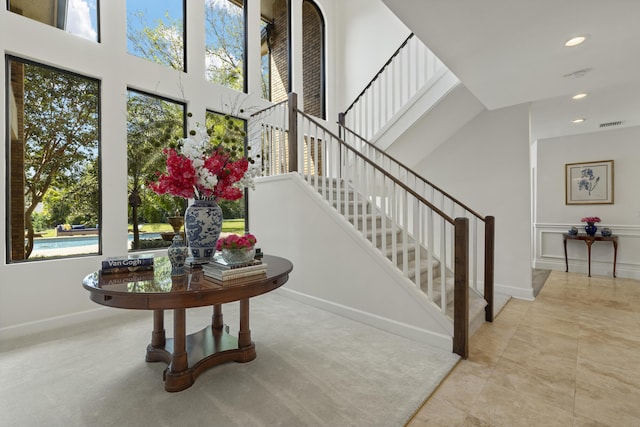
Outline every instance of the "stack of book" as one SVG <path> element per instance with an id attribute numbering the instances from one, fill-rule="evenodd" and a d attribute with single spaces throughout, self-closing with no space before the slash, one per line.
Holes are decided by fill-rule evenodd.
<path id="1" fill-rule="evenodd" d="M 251 282 L 262 277 L 266 277 L 267 264 L 259 260 L 253 260 L 247 263 L 231 265 L 227 264 L 221 258 L 215 257 L 213 261 L 207 264 L 202 265 L 204 275 L 211 281 L 222 286 L 239 285 Z"/>
<path id="2" fill-rule="evenodd" d="M 154 266 L 154 257 L 149 255 L 140 256 L 136 255 L 127 255 L 129 256 L 117 257 L 110 257 L 103 260 L 101 266 L 101 274 L 121 273 L 136 272 L 153 270 Z"/>

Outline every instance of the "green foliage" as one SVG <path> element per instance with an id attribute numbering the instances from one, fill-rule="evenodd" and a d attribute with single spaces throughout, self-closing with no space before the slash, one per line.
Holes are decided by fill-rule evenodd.
<path id="1" fill-rule="evenodd" d="M 243 83 L 244 31 L 244 25 L 243 8 L 230 2 L 206 2 L 205 13 L 205 28 L 207 75 L 209 81 L 240 91 L 243 91 Z"/>
<path id="2" fill-rule="evenodd" d="M 139 245 L 139 249 L 146 249 L 161 248 L 170 246 L 173 242 L 162 240 L 164 239 L 141 239 Z"/>
<path id="3" fill-rule="evenodd" d="M 244 151 L 246 135 L 245 126 L 245 120 L 228 115 L 208 111 L 206 115 L 206 127 L 212 143 L 216 146 L 222 146 L 237 154 L 234 158 L 244 155 Z M 244 112 L 241 109 L 239 113 Z"/>
<path id="4" fill-rule="evenodd" d="M 176 146 L 176 141 L 184 136 L 184 113 L 182 105 L 155 97 L 132 91 L 129 91 L 127 110 L 128 114 L 127 127 L 127 138 L 128 172 L 133 189 L 140 189 L 141 185 L 154 178 L 157 170 L 164 170 L 164 157 L 161 152 L 163 148 Z"/>
<path id="5" fill-rule="evenodd" d="M 73 184 L 69 189 L 67 199 L 71 201 L 71 211 L 67 219 L 66 223 L 73 224 L 83 224 L 94 227 L 99 223 L 99 184 L 98 166 L 97 159 L 90 163 L 83 172 L 78 181 Z"/>
<path id="6" fill-rule="evenodd" d="M 245 223 L 244 219 L 226 219 L 223 221 L 222 232 L 228 232 L 243 233 L 245 230 Z"/>
<path id="7" fill-rule="evenodd" d="M 67 223 L 67 218 L 71 212 L 71 204 L 69 200 L 66 196 L 66 189 L 61 189 L 51 188 L 45 195 L 43 199 L 44 213 L 46 216 L 46 222 L 49 227 L 54 227 L 59 224 L 63 224 Z"/>
<path id="8" fill-rule="evenodd" d="M 29 257 L 33 243 L 32 237 L 33 229 L 32 218 L 43 219 L 33 215 L 36 208 L 53 188 L 68 189 L 82 180 L 91 164 L 96 161 L 98 154 L 98 129 L 99 85 L 97 81 L 63 71 L 31 64 L 24 62 L 24 134 L 25 140 L 24 155 L 24 185 L 25 205 L 24 216 L 29 238 L 27 242 L 25 254 Z M 65 196 L 65 207 L 55 214 L 70 214 L 73 201 L 67 201 Z M 89 186 L 85 192 L 95 192 L 97 198 L 97 187 Z M 96 211 L 98 207 L 97 201 L 93 207 Z"/>
<path id="9" fill-rule="evenodd" d="M 98 121 L 99 87 L 98 82 L 76 75 L 35 65 L 25 64 L 25 170 L 28 197 L 39 200 L 51 185 L 69 185 L 81 176 L 88 163 L 97 158 L 98 140 Z"/>
<path id="10" fill-rule="evenodd" d="M 167 222 L 167 218 L 170 216 L 175 216 L 176 210 L 182 216 L 184 213 L 187 201 L 181 198 L 164 195 L 159 195 L 152 191 L 144 189 L 142 200 L 144 200 L 138 212 L 140 221 L 146 223 L 158 223 Z"/>
<path id="11" fill-rule="evenodd" d="M 184 112 L 181 105 L 154 97 L 130 91 L 128 101 L 128 134 L 127 141 L 129 194 L 136 194 L 140 197 L 141 207 L 138 213 L 139 219 L 149 222 L 160 222 L 165 219 L 166 212 L 174 212 L 182 207 L 182 202 L 177 202 L 173 196 L 159 196 L 151 191 L 147 191 L 145 186 L 147 182 L 154 180 L 157 172 L 164 172 L 166 167 L 165 160 L 162 150 L 168 147 L 175 147 L 178 140 L 184 136 Z M 131 209 L 129 216 L 133 221 Z"/>
<path id="12" fill-rule="evenodd" d="M 138 11 L 128 14 L 127 27 L 127 33 L 129 53 L 156 63 L 169 66 L 174 69 L 184 71 L 184 33 L 181 19 L 174 19 L 165 12 L 165 19 L 155 21 L 155 27 L 151 27 L 143 11 Z M 137 25 L 133 24 L 137 21 Z"/>
<path id="13" fill-rule="evenodd" d="M 42 213 L 34 212 L 31 216 L 31 221 L 35 232 L 40 232 L 48 228 L 48 219 L 46 214 Z"/>
<path id="14" fill-rule="evenodd" d="M 206 127 L 210 136 L 210 139 L 214 146 L 222 146 L 231 151 L 238 157 L 244 155 L 244 151 L 246 135 L 245 126 L 245 120 L 226 114 L 222 114 L 208 111 L 206 117 Z M 218 203 L 222 210 L 224 218 L 244 218 L 244 197 L 235 201 L 231 201 L 223 200 Z M 243 109 L 238 112 L 242 113 Z"/>
<path id="15" fill-rule="evenodd" d="M 222 210 L 223 218 L 236 219 L 245 217 L 244 210 L 244 199 L 240 199 L 233 201 L 221 201 L 218 203 Z"/>

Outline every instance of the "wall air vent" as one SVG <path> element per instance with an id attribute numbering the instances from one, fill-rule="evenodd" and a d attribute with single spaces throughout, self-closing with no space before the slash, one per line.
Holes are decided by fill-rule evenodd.
<path id="1" fill-rule="evenodd" d="M 611 121 L 613 122 L 602 123 L 598 126 L 601 128 L 605 128 L 609 127 L 618 126 L 622 124 L 624 122 L 620 121 Z"/>

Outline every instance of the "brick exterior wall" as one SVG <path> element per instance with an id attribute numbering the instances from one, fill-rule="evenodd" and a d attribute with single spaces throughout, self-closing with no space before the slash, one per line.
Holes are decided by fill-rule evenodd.
<path id="1" fill-rule="evenodd" d="M 289 77 L 288 66 L 289 62 L 288 41 L 288 0 L 275 0 L 273 7 L 273 26 L 272 41 L 271 64 L 271 102 L 276 103 L 286 100 L 288 95 L 288 85 Z"/>
<path id="2" fill-rule="evenodd" d="M 11 61 L 10 65 L 11 85 L 16 106 L 17 114 L 18 128 L 10 130 L 11 137 L 10 156 L 10 210 L 11 260 L 20 260 L 25 259 L 24 233 L 25 227 L 24 211 L 25 213 L 24 177 L 24 66 L 22 63 Z"/>
<path id="3" fill-rule="evenodd" d="M 323 60 L 322 55 L 323 33 L 323 23 L 317 9 L 312 2 L 305 0 L 303 3 L 303 18 L 302 22 L 303 28 L 303 95 L 304 104 L 303 108 L 306 113 L 321 118 L 325 118 L 323 113 L 322 84 L 323 76 L 322 72 Z"/>
<path id="4" fill-rule="evenodd" d="M 303 6 L 302 26 L 303 30 L 303 93 L 304 103 L 302 107 L 305 112 L 314 116 L 324 118 L 323 109 L 323 74 L 322 70 L 323 64 L 322 50 L 324 31 L 323 22 L 316 7 L 312 2 L 305 0 Z M 271 65 L 271 101 L 277 103 L 287 99 L 289 78 L 288 23 L 288 0 L 275 0 L 273 7 L 273 23 Z"/>

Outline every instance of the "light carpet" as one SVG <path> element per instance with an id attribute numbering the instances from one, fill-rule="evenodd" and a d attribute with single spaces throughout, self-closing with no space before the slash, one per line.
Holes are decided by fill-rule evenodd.
<path id="1" fill-rule="evenodd" d="M 152 326 L 151 312 L 118 310 L 116 317 L 63 330 L 0 343 L 0 426 L 42 426 L 296 426 L 403 426 L 457 362 L 457 356 L 297 302 L 275 292 L 251 300 L 251 330 L 258 357 L 249 363 L 227 363 L 204 372 L 189 389 L 176 393 L 165 392 L 162 377 L 165 363 L 145 363 L 144 357 Z M 195 332 L 211 321 L 211 307 L 187 310 L 187 333 Z M 238 324 L 238 303 L 223 306 L 225 323 L 233 326 Z M 168 337 L 172 335 L 172 312 L 167 310 L 165 325 Z"/>

